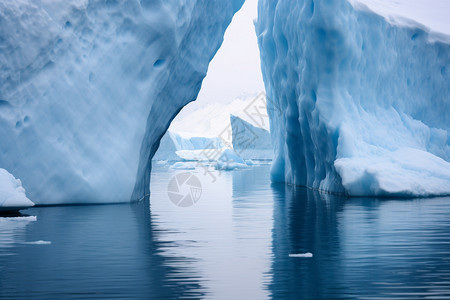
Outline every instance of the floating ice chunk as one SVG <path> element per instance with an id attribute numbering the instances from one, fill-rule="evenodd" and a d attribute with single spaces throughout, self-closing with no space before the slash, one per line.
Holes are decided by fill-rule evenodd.
<path id="1" fill-rule="evenodd" d="M 444 195 L 448 193 L 450 181 L 450 165 L 442 159 L 427 152 L 411 148 L 402 148 L 392 152 L 386 151 L 379 154 L 366 157 L 341 158 L 335 161 L 335 165 L 336 169 L 341 176 L 343 185 L 350 194 L 356 196 L 367 196 L 371 195 L 380 196 L 384 196 L 388 195 L 401 197 L 416 196 Z"/>
<path id="2" fill-rule="evenodd" d="M 255 162 L 253 160 L 249 159 L 245 160 L 245 163 L 249 166 L 255 165 Z"/>
<path id="3" fill-rule="evenodd" d="M 218 161 L 215 165 L 215 168 L 218 170 L 231 171 L 231 170 L 240 169 L 246 169 L 250 167 L 246 164 L 239 163 L 229 162 Z"/>
<path id="4" fill-rule="evenodd" d="M 22 244 L 35 245 L 49 245 L 53 242 L 49 241 L 39 240 L 37 241 L 25 242 Z"/>
<path id="5" fill-rule="evenodd" d="M 34 206 L 34 203 L 25 196 L 25 190 L 22 186 L 20 179 L 16 179 L 14 176 L 4 169 L 0 169 L 0 210 L 12 211 L 27 208 Z"/>
<path id="6" fill-rule="evenodd" d="M 244 169 L 249 167 L 243 159 L 231 149 L 224 149 L 222 153 L 216 163 L 215 167 L 219 170 L 225 170 Z"/>
<path id="7" fill-rule="evenodd" d="M 36 216 L 20 216 L 18 217 L 4 217 L 0 218 L 0 225 L 2 225 L 8 222 L 14 222 L 19 223 L 23 222 L 26 223 L 38 221 Z"/>
<path id="8" fill-rule="evenodd" d="M 310 258 L 313 257 L 313 254 L 308 252 L 307 253 L 293 254 L 289 254 L 289 257 L 306 258 Z"/>
<path id="9" fill-rule="evenodd" d="M 198 162 L 177 162 L 170 167 L 171 169 L 184 170 L 194 170 L 198 164 Z"/>

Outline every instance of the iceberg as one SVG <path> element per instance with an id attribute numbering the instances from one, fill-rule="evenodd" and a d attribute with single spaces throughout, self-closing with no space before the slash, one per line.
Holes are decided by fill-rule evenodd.
<path id="1" fill-rule="evenodd" d="M 194 102 L 190 104 L 184 109 L 180 113 L 173 121 L 170 126 L 169 131 L 178 133 L 183 136 L 214 137 L 218 137 L 227 148 L 232 148 L 232 129 L 230 115 L 233 115 L 249 123 L 255 127 L 269 130 L 269 118 L 266 111 L 266 101 L 264 93 L 253 93 L 249 94 L 244 94 L 240 96 L 228 103 L 212 103 L 205 105 L 199 102 Z"/>
<path id="2" fill-rule="evenodd" d="M 182 113 L 175 118 L 166 133 L 161 140 L 160 146 L 152 160 L 216 161 L 225 148 L 232 149 L 244 159 L 270 160 L 273 156 L 268 118 L 266 111 L 266 101 L 263 93 L 240 96 L 229 103 L 216 103 L 203 106 L 199 103 L 194 103 L 188 107 L 188 113 Z"/>
<path id="3" fill-rule="evenodd" d="M 220 138 L 216 137 L 190 136 L 184 136 L 168 130 L 161 140 L 159 147 L 157 151 L 153 157 L 153 160 L 175 161 L 184 160 L 194 160 L 192 159 L 188 159 L 184 153 L 201 153 L 201 150 L 212 149 L 220 149 L 224 147 Z"/>
<path id="4" fill-rule="evenodd" d="M 232 129 L 232 141 L 233 149 L 238 155 L 244 159 L 269 160 L 273 159 L 273 151 L 270 132 L 263 128 L 257 127 L 237 116 L 230 115 L 230 121 Z"/>
<path id="5" fill-rule="evenodd" d="M 29 199 L 26 196 L 25 190 L 22 186 L 20 179 L 16 179 L 14 176 L 4 169 L 0 169 L 0 211 L 16 211 L 34 206 L 34 203 Z"/>
<path id="6" fill-rule="evenodd" d="M 156 0 L 108 1 L 84 0 L 59 1 L 47 0 L 35 1 L 0 1 L 0 165 L 21 178 L 30 198 L 38 204 L 102 202 L 122 202 L 138 200 L 149 194 L 151 160 L 172 120 L 184 105 L 196 99 L 210 61 L 222 43 L 224 33 L 234 14 L 242 5 L 245 0 L 193 0 L 171 1 Z"/>
<path id="7" fill-rule="evenodd" d="M 408 19 L 406 15 L 398 15 L 382 6 L 395 6 L 403 1 L 388 2 L 375 0 L 353 1 L 340 0 L 326 1 L 260 0 L 256 29 L 261 56 L 262 70 L 268 101 L 268 106 L 275 153 L 271 174 L 272 180 L 355 196 L 396 196 L 403 197 L 449 195 L 450 190 L 450 38 L 447 34 Z M 415 6 L 403 0 L 405 8 Z M 449 11 L 450 5 L 447 1 L 444 11 Z M 389 15 L 382 14 L 389 10 Z"/>
<path id="8" fill-rule="evenodd" d="M 159 147 L 152 159 L 152 160 L 157 161 L 176 161 L 180 160 L 180 158 L 176 153 L 178 150 L 174 140 L 173 140 L 169 131 L 167 131 L 165 135 L 161 138 Z"/>
<path id="9" fill-rule="evenodd" d="M 244 169 L 249 168 L 249 164 L 246 163 L 237 153 L 230 149 L 224 149 L 221 154 L 216 163 L 215 164 L 215 168 L 218 170 L 230 171 L 236 169 Z"/>

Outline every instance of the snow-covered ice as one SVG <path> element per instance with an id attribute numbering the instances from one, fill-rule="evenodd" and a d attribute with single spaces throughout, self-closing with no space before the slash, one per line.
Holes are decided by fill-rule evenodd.
<path id="1" fill-rule="evenodd" d="M 397 0 L 393 1 L 377 0 L 349 0 L 350 3 L 359 10 L 371 10 L 384 17 L 389 22 L 395 25 L 411 27 L 421 27 L 430 32 L 432 39 L 449 41 L 450 32 L 449 19 L 449 13 L 450 5 L 448 0 Z"/>
<path id="2" fill-rule="evenodd" d="M 26 196 L 25 190 L 22 186 L 20 179 L 16 179 L 14 176 L 4 169 L 0 169 L 0 211 L 11 210 L 18 210 L 34 206 L 34 203 L 29 199 Z"/>
<path id="3" fill-rule="evenodd" d="M 271 128 L 276 156 L 272 168 L 272 179 L 333 192 L 339 192 L 354 196 L 426 196 L 450 194 L 450 49 L 448 36 L 439 32 L 439 27 L 450 28 L 448 18 L 442 19 L 445 24 L 433 25 L 432 29 L 415 21 L 425 22 L 412 14 L 413 21 L 406 19 L 408 10 L 397 14 L 392 8 L 409 6 L 415 13 L 420 14 L 409 1 L 392 1 L 383 5 L 383 1 L 349 1 L 343 0 L 328 1 L 260 0 L 256 29 L 261 52 L 262 68 L 267 95 L 272 101 L 268 102 L 268 111 L 271 118 Z M 446 8 L 436 14 L 450 11 L 450 2 L 437 1 Z M 277 106 L 277 110 L 271 109 L 271 105 Z M 431 7 L 434 2 L 426 1 Z"/>
<path id="4" fill-rule="evenodd" d="M 64 1 L 40 0 L 0 1 L 0 167 L 7 169 L 22 180 L 30 198 L 39 204 L 82 202 L 119 202 L 140 199 L 149 193 L 151 159 L 161 138 L 172 120 L 182 107 L 196 98 L 210 61 L 222 43 L 224 33 L 234 14 L 245 0 L 117 1 L 98 1 L 78 0 Z"/>

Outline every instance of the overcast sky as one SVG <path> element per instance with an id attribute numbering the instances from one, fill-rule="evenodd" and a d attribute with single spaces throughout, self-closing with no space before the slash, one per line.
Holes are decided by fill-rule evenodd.
<path id="1" fill-rule="evenodd" d="M 263 91 L 264 87 L 261 73 L 259 53 L 253 20 L 257 18 L 257 0 L 246 0 L 242 8 L 234 17 L 232 22 L 226 32 L 224 42 L 214 58 L 210 64 L 208 72 L 197 100 L 197 105 L 206 103 L 217 102 L 229 102 L 241 94 L 246 93 L 253 93 Z"/>
<path id="2" fill-rule="evenodd" d="M 208 72 L 197 100 L 184 109 L 184 114 L 198 107 L 208 103 L 219 102 L 226 103 L 245 93 L 253 93 L 264 91 L 264 87 L 261 74 L 259 53 L 253 20 L 257 18 L 257 0 L 246 0 L 241 10 L 235 15 L 231 24 L 227 30 L 223 44 L 210 64 Z M 434 0 L 432 9 L 426 6 L 429 0 L 397 0 L 392 2 L 383 0 L 349 0 L 353 2 L 363 2 L 376 11 L 384 15 L 393 15 L 408 16 L 436 30 L 446 32 L 442 27 L 448 27 L 448 9 L 450 0 Z"/>

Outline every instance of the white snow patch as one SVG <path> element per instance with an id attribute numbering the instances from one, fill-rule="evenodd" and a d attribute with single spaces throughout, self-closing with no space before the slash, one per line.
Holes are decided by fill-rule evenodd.
<path id="1" fill-rule="evenodd" d="M 356 9 L 363 10 L 369 9 L 374 12 L 384 17 L 389 22 L 395 25 L 411 27 L 425 27 L 429 28 L 430 32 L 439 39 L 436 33 L 441 33 L 447 35 L 447 37 L 441 35 L 439 36 L 445 40 L 450 41 L 450 21 L 449 17 L 450 5 L 450 1 L 446 0 L 397 0 L 393 1 L 377 0 L 348 0 Z M 421 26 L 417 23 L 424 24 Z"/>
<path id="2" fill-rule="evenodd" d="M 16 179 L 14 176 L 4 169 L 0 169 L 0 210 L 11 209 L 21 209 L 30 207 L 34 206 L 34 203 L 26 197 L 25 190 L 22 186 L 20 179 Z"/>

